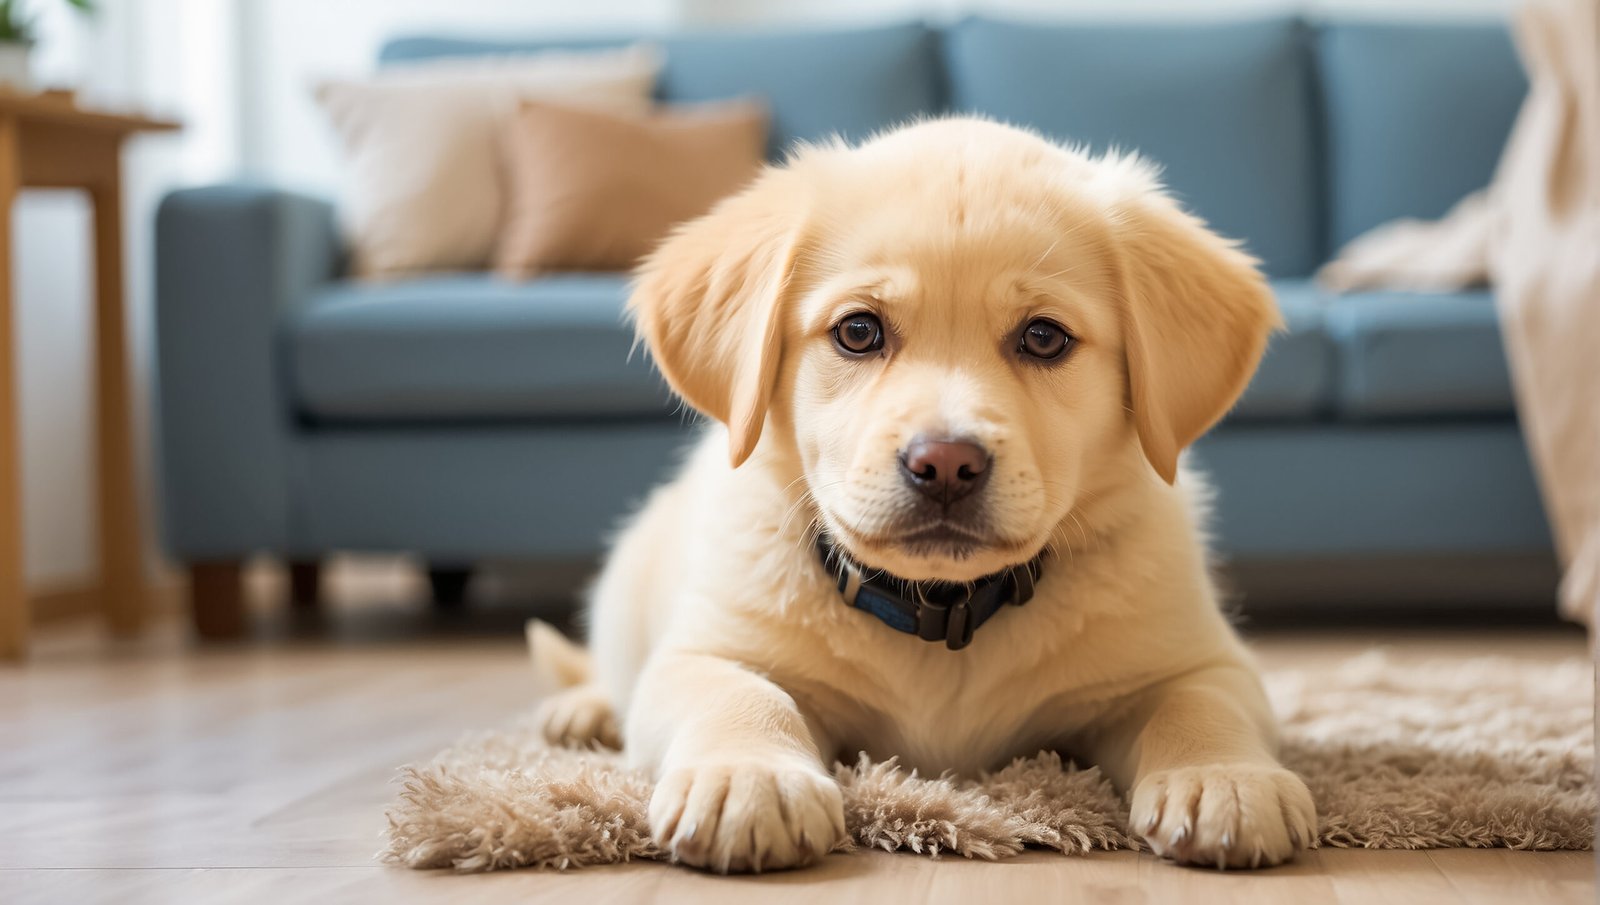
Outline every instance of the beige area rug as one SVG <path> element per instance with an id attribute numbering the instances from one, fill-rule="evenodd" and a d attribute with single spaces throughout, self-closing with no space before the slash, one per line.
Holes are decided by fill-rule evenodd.
<path id="1" fill-rule="evenodd" d="M 1540 664 L 1489 658 L 1435 665 L 1398 666 L 1376 652 L 1328 668 L 1272 671 L 1265 679 L 1284 728 L 1283 760 L 1306 779 L 1318 803 L 1322 846 L 1402 849 L 1451 847 L 1590 850 L 1594 839 L 1593 671 L 1581 657 Z M 399 798 L 389 811 L 387 860 L 412 867 L 483 871 L 523 867 L 570 868 L 661 856 L 649 838 L 646 814 L 651 782 L 621 767 L 617 754 L 548 749 L 530 722 L 463 739 L 429 762 L 403 768 Z M 1096 769 L 1079 769 L 1043 752 L 973 781 L 920 777 L 889 762 L 837 765 L 853 846 L 997 860 L 1036 846 L 1071 854 L 1140 846 L 1125 830 L 1126 804 Z"/>

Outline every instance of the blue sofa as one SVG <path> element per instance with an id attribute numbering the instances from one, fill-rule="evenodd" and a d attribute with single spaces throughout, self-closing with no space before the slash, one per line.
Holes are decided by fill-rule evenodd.
<path id="1" fill-rule="evenodd" d="M 1197 24 L 1035 24 L 974 18 L 941 28 L 909 24 L 849 31 L 659 35 L 667 59 L 658 94 L 668 102 L 760 94 L 772 107 L 774 157 L 795 140 L 869 132 L 942 110 L 977 111 L 1087 145 L 1135 147 L 1164 164 L 1172 188 L 1222 233 L 1243 239 L 1269 272 L 1288 321 L 1238 409 L 1196 451 L 1220 488 L 1215 537 L 1239 584 L 1258 601 L 1545 603 L 1554 583 L 1550 540 L 1519 431 L 1490 293 L 1326 295 L 1309 280 L 1313 270 L 1350 237 L 1398 216 L 1434 217 L 1488 180 L 1526 86 L 1504 26 L 1259 20 Z M 233 185 L 176 191 L 160 206 L 156 240 L 163 532 L 169 554 L 194 568 L 202 628 L 214 634 L 238 629 L 227 590 L 237 561 L 260 552 L 309 563 L 331 551 L 406 551 L 451 568 L 487 559 L 569 560 L 594 557 L 620 516 L 671 468 L 690 428 L 619 321 L 628 283 L 622 273 L 575 273 L 516 283 L 473 272 L 378 284 L 349 281 L 330 203 L 266 187 Z M 622 43 L 637 36 L 574 40 L 404 37 L 384 47 L 382 62 Z"/>

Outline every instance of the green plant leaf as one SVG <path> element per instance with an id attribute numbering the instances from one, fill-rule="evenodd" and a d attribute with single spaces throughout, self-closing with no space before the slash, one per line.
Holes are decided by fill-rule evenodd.
<path id="1" fill-rule="evenodd" d="M 33 20 L 25 17 L 16 0 L 0 0 L 0 42 L 17 43 L 30 43 L 34 40 L 33 27 Z M 62 0 L 84 15 L 92 15 L 97 11 L 96 0 Z"/>
<path id="2" fill-rule="evenodd" d="M 31 43 L 33 39 L 32 20 L 26 16 L 15 0 L 0 0 L 0 41 L 15 43 Z"/>

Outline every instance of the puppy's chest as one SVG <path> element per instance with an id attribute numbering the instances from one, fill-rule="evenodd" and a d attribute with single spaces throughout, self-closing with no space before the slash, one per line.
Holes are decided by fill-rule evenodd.
<path id="1" fill-rule="evenodd" d="M 1132 658 L 1106 653 L 1103 634 L 1085 630 L 1084 619 L 1096 594 L 1081 600 L 1077 588 L 1059 578 L 1042 582 L 1034 599 L 1024 606 L 1004 608 L 979 628 L 968 647 L 956 652 L 893 629 L 869 613 L 847 606 L 819 568 L 814 576 L 788 586 L 792 603 L 782 620 L 771 620 L 757 607 L 740 631 L 728 633 L 746 646 L 745 655 L 791 694 L 828 734 L 834 755 L 850 761 L 862 750 L 877 759 L 897 757 L 904 766 L 934 775 L 950 769 L 968 775 L 1062 744 L 1089 725 L 1130 688 Z"/>
<path id="2" fill-rule="evenodd" d="M 901 702 L 872 714 L 873 718 L 840 733 L 839 754 L 846 759 L 862 751 L 879 761 L 896 756 L 902 765 L 930 776 L 952 770 L 965 776 L 996 767 L 1018 756 L 1034 753 L 1056 741 L 1034 716 L 1029 702 L 980 699 L 968 696 L 925 695 L 921 700 Z"/>
<path id="3" fill-rule="evenodd" d="M 966 775 L 1001 766 L 1011 759 L 1058 746 L 1104 709 L 1105 699 L 1086 688 L 1081 696 L 1074 694 L 1070 672 L 1041 670 L 994 651 L 982 655 L 974 651 L 951 652 L 940 649 L 853 657 L 835 675 L 848 681 L 802 682 L 790 691 L 817 716 L 831 737 L 836 756 L 848 762 L 864 751 L 878 761 L 896 756 L 902 765 L 932 776 L 950 769 Z M 887 647 L 902 639 L 883 639 Z"/>

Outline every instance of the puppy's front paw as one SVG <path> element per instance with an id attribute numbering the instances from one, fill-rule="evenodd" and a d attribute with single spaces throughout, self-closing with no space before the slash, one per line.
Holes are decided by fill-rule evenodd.
<path id="1" fill-rule="evenodd" d="M 1316 814 L 1311 794 L 1299 777 L 1279 766 L 1228 764 L 1182 768 L 1155 772 L 1141 780 L 1134 789 L 1130 817 L 1131 828 L 1145 838 L 1156 854 L 1183 863 L 1228 868 L 1269 866 L 1289 860 L 1297 850 L 1315 844 Z"/>
<path id="2" fill-rule="evenodd" d="M 722 872 L 789 868 L 805 865 L 828 853 L 845 833 L 841 792 L 835 781 L 818 766 L 788 755 L 774 761 L 737 760 L 686 764 L 668 769 L 658 783 L 649 807 L 650 825 L 657 844 L 677 861 Z"/>
<path id="3" fill-rule="evenodd" d="M 597 744 L 614 749 L 621 749 L 621 741 L 614 709 L 610 701 L 598 685 L 586 684 L 560 690 L 542 701 L 534 716 L 547 742 L 555 746 L 576 747 L 590 747 Z"/>

